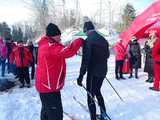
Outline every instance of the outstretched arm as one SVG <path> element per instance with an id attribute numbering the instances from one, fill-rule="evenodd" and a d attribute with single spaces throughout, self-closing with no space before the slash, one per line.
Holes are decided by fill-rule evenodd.
<path id="1" fill-rule="evenodd" d="M 65 47 L 61 50 L 59 54 L 65 58 L 69 58 L 76 54 L 79 49 L 83 43 L 84 40 L 80 38 L 75 40 L 71 43 L 71 44 Z"/>

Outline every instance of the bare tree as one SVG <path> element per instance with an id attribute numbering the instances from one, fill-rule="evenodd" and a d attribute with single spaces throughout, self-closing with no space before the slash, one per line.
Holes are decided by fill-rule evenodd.
<path id="1" fill-rule="evenodd" d="M 50 21 L 51 19 L 50 20 L 49 9 L 49 1 L 47 0 L 24 0 L 24 1 L 29 9 L 32 11 L 32 15 L 35 20 L 35 25 L 34 23 L 35 29 L 37 29 L 38 34 L 39 34 L 43 33 L 47 25 Z"/>
<path id="2" fill-rule="evenodd" d="M 23 0 L 26 4 L 28 8 L 32 11 L 32 15 L 35 20 L 35 28 L 37 31 L 38 35 L 39 35 L 44 32 L 45 29 L 47 24 L 50 22 L 52 22 L 58 25 L 63 30 L 70 27 L 79 26 L 81 17 L 80 7 L 79 0 L 73 1 L 73 2 L 75 5 L 76 6 L 71 9 L 67 9 L 66 4 L 67 3 L 72 1 L 62 0 Z"/>

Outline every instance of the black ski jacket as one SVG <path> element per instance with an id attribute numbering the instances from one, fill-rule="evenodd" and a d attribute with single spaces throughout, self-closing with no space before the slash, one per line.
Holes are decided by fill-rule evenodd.
<path id="1" fill-rule="evenodd" d="M 82 76 L 87 72 L 92 75 L 94 76 L 101 77 L 105 77 L 107 73 L 107 59 L 108 59 L 110 54 L 109 49 L 109 45 L 107 40 L 102 36 L 95 31 L 92 31 L 88 36 L 84 43 L 83 47 L 83 51 L 82 60 L 80 71 L 80 76 Z"/>

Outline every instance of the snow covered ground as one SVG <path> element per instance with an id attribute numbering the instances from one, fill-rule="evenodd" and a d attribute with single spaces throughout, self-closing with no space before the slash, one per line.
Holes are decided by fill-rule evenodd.
<path id="1" fill-rule="evenodd" d="M 127 79 L 119 81 L 115 80 L 114 71 L 114 57 L 112 54 L 108 62 L 109 68 L 108 72 L 107 77 L 114 86 L 124 100 L 126 102 L 123 102 L 117 97 L 112 88 L 111 88 L 105 79 L 103 83 L 102 91 L 105 101 L 107 112 L 110 115 L 112 120 L 160 120 L 160 92 L 151 91 L 148 88 L 153 85 L 145 82 L 147 75 L 140 68 L 139 76 L 139 80 L 132 78 L 133 79 L 128 79 L 128 75 L 124 75 Z M 10 92 L 0 92 L 0 120 L 40 120 L 39 118 L 40 114 L 41 104 L 38 93 L 36 91 L 34 85 L 34 81 L 31 82 L 33 87 L 20 89 L 21 88 L 16 87 Z M 68 113 L 76 118 L 76 120 L 90 120 L 89 113 L 84 110 L 73 98 L 74 97 L 80 101 L 87 106 L 86 93 L 83 88 L 76 85 L 76 79 L 78 76 L 81 57 L 74 57 L 67 60 L 67 75 L 64 89 L 62 91 L 62 96 L 64 111 Z M 64 116 L 64 120 L 71 120 L 65 114 Z"/>

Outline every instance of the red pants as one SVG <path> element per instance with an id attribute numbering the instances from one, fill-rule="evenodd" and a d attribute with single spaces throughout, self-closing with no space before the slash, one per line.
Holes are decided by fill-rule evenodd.
<path id="1" fill-rule="evenodd" d="M 159 90 L 160 86 L 160 64 L 158 64 L 154 62 L 154 89 Z"/>

